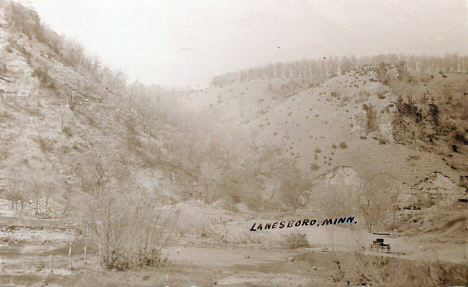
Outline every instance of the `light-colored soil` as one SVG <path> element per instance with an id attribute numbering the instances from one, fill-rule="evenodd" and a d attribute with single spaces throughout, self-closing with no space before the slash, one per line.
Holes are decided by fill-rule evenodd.
<path id="1" fill-rule="evenodd" d="M 370 248 L 372 241 L 381 236 L 369 233 L 359 224 L 340 227 L 335 226 L 305 227 L 249 232 L 254 223 L 277 221 L 275 219 L 247 220 L 251 215 L 220 212 L 217 216 L 223 216 L 225 220 L 213 221 L 211 231 L 204 236 L 185 234 L 176 234 L 170 245 L 163 249 L 163 253 L 168 259 L 163 267 L 123 272 L 105 271 L 99 266 L 98 259 L 91 251 L 84 265 L 83 246 L 73 245 L 72 256 L 73 270 L 70 270 L 68 252 L 75 233 L 73 229 L 51 227 L 51 223 L 46 220 L 16 219 L 16 226 L 5 224 L 11 222 L 11 218 L 1 218 L 3 227 L 0 232 L 1 248 L 1 273 L 0 278 L 2 286 L 87 286 L 216 286 L 278 286 L 341 286 L 331 280 L 332 271 L 331 266 L 333 257 L 343 261 L 357 253 L 367 256 L 387 256 L 410 266 L 420 263 L 427 264 L 466 264 L 467 253 L 466 246 L 466 238 L 445 241 L 437 237 L 440 231 L 448 238 L 457 238 L 449 235 L 465 234 L 459 230 L 463 227 L 462 215 L 451 215 L 446 219 L 449 223 L 458 218 L 454 224 L 440 223 L 435 232 L 425 232 L 409 237 L 404 234 L 393 234 L 383 239 L 391 246 L 390 252 Z M 308 248 L 288 249 L 284 244 L 284 236 L 296 230 L 307 234 Z M 20 226 L 22 221 L 30 224 L 34 221 L 34 226 Z M 42 221 L 44 226 L 38 227 Z M 208 213 L 214 214 L 212 209 Z"/>

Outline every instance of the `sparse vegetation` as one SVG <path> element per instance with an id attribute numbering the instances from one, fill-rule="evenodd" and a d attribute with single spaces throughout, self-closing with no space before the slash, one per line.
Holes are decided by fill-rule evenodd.
<path id="1" fill-rule="evenodd" d="M 395 199 L 395 185 L 387 179 L 385 175 L 378 175 L 370 179 L 362 189 L 358 203 L 361 211 L 364 216 L 367 228 L 369 232 L 373 232 L 376 228 L 380 227 L 386 218 L 392 211 L 392 199 Z"/>
<path id="2" fill-rule="evenodd" d="M 39 145 L 40 148 L 43 153 L 48 153 L 53 151 L 54 149 L 53 144 L 40 136 L 36 139 L 36 140 Z"/>
<path id="3" fill-rule="evenodd" d="M 295 214 L 298 208 L 305 206 L 308 202 L 311 185 L 310 181 L 298 170 L 290 169 L 287 174 L 282 177 L 280 188 L 280 192 L 283 203 L 286 205 L 287 209 L 291 211 Z"/>
<path id="4" fill-rule="evenodd" d="M 299 231 L 295 231 L 283 236 L 284 238 L 284 244 L 286 248 L 290 249 L 305 248 L 309 247 L 309 244 L 307 240 L 307 235 L 306 233 L 302 233 Z"/>
<path id="5" fill-rule="evenodd" d="M 320 166 L 314 163 L 310 165 L 310 170 L 312 171 L 316 171 L 320 169 Z"/>
<path id="6" fill-rule="evenodd" d="M 49 89 L 56 89 L 55 82 L 55 80 L 48 74 L 47 69 L 46 69 L 39 67 L 33 70 L 33 76 L 39 79 L 41 84 L 45 87 Z"/>
<path id="7" fill-rule="evenodd" d="M 62 129 L 62 131 L 66 136 L 70 138 L 73 137 L 73 133 L 70 127 L 66 126 L 65 125 Z"/>
<path id="8" fill-rule="evenodd" d="M 8 36 L 4 46 L 6 61 L 1 63 L 0 118 L 0 194 L 11 206 L 2 205 L 5 223 L 0 239 L 13 248 L 2 264 L 18 264 L 15 256 L 21 256 L 22 270 L 38 268 L 36 274 L 27 278 L 34 285 L 60 284 L 62 280 L 79 279 L 85 274 L 131 278 L 187 273 L 180 261 L 163 266 L 176 252 L 188 252 L 200 247 L 208 249 L 215 261 L 240 250 L 239 244 L 265 248 L 274 240 L 288 249 L 304 248 L 321 238 L 309 237 L 316 227 L 305 227 L 284 236 L 269 231 L 249 232 L 252 221 L 259 219 L 289 220 L 284 217 L 330 218 L 356 216 L 352 225 L 339 231 L 343 252 L 324 250 L 322 256 L 329 256 L 330 267 L 314 257 L 313 263 L 331 272 L 335 282 L 371 283 L 375 285 L 430 285 L 467 284 L 461 266 L 435 260 L 423 260 L 414 268 L 414 261 L 405 262 L 404 255 L 393 254 L 401 263 L 398 268 L 390 257 L 371 254 L 366 250 L 370 242 L 360 242 L 353 251 L 344 238 L 375 231 L 397 231 L 404 235 L 397 240 L 406 247 L 407 226 L 421 224 L 415 215 L 419 206 L 400 212 L 400 200 L 402 188 L 384 175 L 363 177 L 351 168 L 340 170 L 343 165 L 353 165 L 356 161 L 344 151 L 333 157 L 335 149 L 357 148 L 357 143 L 384 152 L 401 142 L 403 155 L 394 153 L 397 168 L 420 175 L 424 164 L 434 166 L 427 154 L 434 151 L 433 162 L 444 161 L 451 178 L 459 176 L 461 158 L 466 155 L 467 135 L 466 56 L 427 57 L 384 55 L 369 58 L 339 57 L 274 64 L 213 77 L 212 88 L 200 90 L 177 90 L 136 82 L 129 84 L 125 74 L 105 67 L 75 42 L 63 39 L 42 24 L 35 12 L 18 4 L 0 0 L 0 10 L 8 4 L 0 30 Z M 184 103 L 195 98 L 207 103 L 202 112 L 186 109 Z M 10 237 L 19 228 L 25 234 L 33 234 L 34 244 Z M 338 123 L 325 114 L 352 110 L 356 114 L 344 114 Z M 40 238 L 52 231 L 59 235 L 59 245 Z M 424 216 L 444 206 L 433 204 L 431 197 Z M 310 135 L 322 124 L 331 129 L 329 133 Z M 436 240 L 448 240 L 451 230 L 441 230 Z M 425 241 L 433 230 L 424 226 L 419 234 Z M 20 284 L 11 269 L 4 268 L 13 284 Z M 466 231 L 454 224 L 458 243 Z M 63 271 L 65 260 L 79 262 L 67 271 Z M 41 282 L 32 282 L 45 274 L 56 274 Z M 97 261 L 103 269 L 129 272 L 103 272 L 96 268 Z M 384 153 L 365 161 L 378 163 Z M 91 259 L 83 264 L 83 253 L 88 252 Z M 310 113 L 315 102 L 321 101 L 315 113 Z M 189 265 L 189 273 L 203 272 Z M 60 213 L 53 211 L 53 204 L 61 206 Z M 414 249 L 413 258 L 425 253 Z M 371 164 L 361 170 L 378 170 Z M 46 250 L 47 256 L 37 256 L 39 250 Z M 370 136 L 377 142 L 360 141 Z M 409 190 L 421 191 L 416 183 Z M 452 189 L 467 187 L 453 183 Z M 48 270 L 55 260 L 56 271 Z M 124 280 L 116 285 L 133 285 Z M 334 224 L 320 229 L 331 231 Z M 177 251 L 172 244 L 186 247 Z M 248 82 L 267 78 L 268 82 Z M 315 121 L 304 121 L 314 114 Z M 389 172 L 384 163 L 378 167 Z M 153 267 L 168 268 L 154 272 Z M 234 113 L 229 111 L 235 99 Z M 18 67 L 24 68 L 25 73 L 18 73 Z M 270 130 L 271 122 L 279 127 Z"/>

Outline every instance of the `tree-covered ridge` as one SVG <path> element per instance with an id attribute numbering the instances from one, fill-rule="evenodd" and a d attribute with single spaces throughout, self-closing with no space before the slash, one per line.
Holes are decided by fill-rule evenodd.
<path id="1" fill-rule="evenodd" d="M 468 56 L 463 56 L 456 53 L 440 56 L 421 56 L 415 55 L 393 54 L 379 55 L 371 57 L 364 57 L 344 56 L 340 57 L 336 56 L 314 59 L 282 63 L 271 64 L 224 74 L 214 77 L 211 82 L 212 86 L 219 87 L 259 79 L 292 78 L 296 77 L 311 78 L 329 78 L 340 74 L 344 74 L 364 65 L 371 65 L 376 66 L 382 63 L 390 64 L 394 66 L 402 62 L 407 66 L 409 70 L 419 72 L 441 72 L 459 73 L 468 71 Z"/>

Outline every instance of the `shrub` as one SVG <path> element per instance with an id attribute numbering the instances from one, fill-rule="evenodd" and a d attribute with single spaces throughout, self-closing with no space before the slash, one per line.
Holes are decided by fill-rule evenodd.
<path id="1" fill-rule="evenodd" d="M 32 74 L 34 77 L 38 78 L 40 82 L 43 87 L 51 89 L 55 89 L 56 88 L 55 84 L 55 80 L 51 77 L 50 76 L 46 68 L 38 67 L 36 68 L 35 68 Z"/>
<path id="2" fill-rule="evenodd" d="M 265 242 L 265 239 L 263 235 L 262 237 L 262 234 L 254 232 L 245 232 L 238 234 L 239 235 L 233 237 L 233 241 L 237 244 L 260 244 Z"/>
<path id="3" fill-rule="evenodd" d="M 315 164 L 311 164 L 310 166 L 310 170 L 315 171 L 319 170 L 320 168 L 320 166 L 314 163 Z"/>
<path id="4" fill-rule="evenodd" d="M 46 140 L 39 136 L 36 141 L 38 142 L 40 148 L 43 153 L 52 152 L 54 149 L 52 144 L 46 141 Z"/>
<path id="5" fill-rule="evenodd" d="M 151 193 L 137 183 L 131 173 L 121 166 L 119 159 L 111 159 L 105 155 L 98 158 L 90 154 L 81 163 L 79 170 L 81 185 L 85 187 L 80 195 L 73 199 L 74 212 L 80 217 L 87 219 L 84 225 L 79 227 L 82 233 L 86 233 L 85 244 L 98 252 L 98 255 L 102 268 L 120 270 L 142 268 L 146 266 L 158 266 L 165 262 L 161 252 L 170 240 L 180 212 L 166 207 Z"/>
<path id="6" fill-rule="evenodd" d="M 309 247 L 309 244 L 306 237 L 307 237 L 306 233 L 303 233 L 299 231 L 295 231 L 283 236 L 284 236 L 284 244 L 286 248 L 291 249 L 295 249 L 303 247 Z"/>
<path id="7" fill-rule="evenodd" d="M 314 151 L 316 152 L 314 153 L 321 153 L 321 149 L 317 147 Z"/>
<path id="8" fill-rule="evenodd" d="M 286 207 L 295 214 L 298 209 L 306 205 L 308 201 L 308 194 L 310 190 L 311 186 L 309 179 L 298 170 L 294 168 L 290 170 L 289 169 L 285 171 L 283 176 L 281 179 L 280 188 L 281 198 Z"/>
<path id="9" fill-rule="evenodd" d="M 347 146 L 345 142 L 340 142 L 339 147 L 343 149 L 347 148 Z"/>
<path id="10" fill-rule="evenodd" d="M 341 97 L 341 94 L 338 92 L 334 91 L 332 92 L 331 93 L 332 98 L 333 97 L 337 97 L 337 98 Z"/>
<path id="11" fill-rule="evenodd" d="M 69 138 L 73 137 L 73 133 L 70 127 L 66 126 L 65 125 L 62 129 L 62 132 Z"/>
<path id="12" fill-rule="evenodd" d="M 335 143 L 333 143 L 332 146 L 333 149 L 336 149 L 337 147 Z"/>

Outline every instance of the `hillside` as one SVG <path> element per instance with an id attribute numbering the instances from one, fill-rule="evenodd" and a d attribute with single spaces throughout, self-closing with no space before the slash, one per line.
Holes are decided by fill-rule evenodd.
<path id="1" fill-rule="evenodd" d="M 43 24 L 34 10 L 12 1 L 0 0 L 0 264 L 0 285 L 13 286 L 310 286 L 368 285 L 399 286 L 466 285 L 466 201 L 468 174 L 468 58 L 450 54 L 442 57 L 381 55 L 369 58 L 337 57 L 281 63 L 215 76 L 210 88 L 199 90 L 178 90 L 128 81 L 124 72 L 111 69 L 77 43 L 55 33 Z"/>
<path id="2" fill-rule="evenodd" d="M 268 81 L 261 79 L 249 81 L 222 87 L 213 87 L 203 90 L 190 93 L 185 98 L 181 99 L 181 103 L 188 108 L 198 113 L 204 113 L 209 117 L 217 119 L 221 124 L 230 124 L 234 126 L 245 125 L 267 113 L 288 99 L 311 85 L 311 80 L 302 78 L 293 78 L 289 79 L 273 79 Z"/>
<path id="3" fill-rule="evenodd" d="M 0 178 L 6 198 L 25 200 L 35 197 L 32 186 L 49 186 L 50 192 L 65 204 L 73 204 L 72 198 L 98 183 L 92 175 L 94 165 L 122 167 L 107 171 L 124 181 L 130 177 L 148 190 L 157 190 L 163 197 L 176 202 L 195 192 L 206 201 L 211 202 L 226 196 L 236 203 L 275 193 L 282 179 L 284 160 L 297 162 L 297 167 L 311 179 L 340 167 L 351 167 L 361 177 L 368 179 L 383 173 L 411 186 L 433 172 L 441 172 L 457 184 L 466 172 L 466 73 L 414 73 L 396 64 L 349 66 L 328 63 L 329 70 L 344 66 L 339 73 L 320 72 L 316 78 L 298 76 L 297 67 L 291 77 L 269 78 L 245 79 L 239 82 L 196 91 L 172 92 L 135 83 L 128 85 L 123 74 L 102 66 L 98 59 L 86 55 L 81 47 L 72 41 L 65 40 L 43 26 L 34 12 L 20 6 L 2 5 L 2 71 L 0 85 L 2 95 L 0 104 L 2 157 Z M 28 182 L 20 183 L 19 173 L 28 175 Z M 272 155 L 277 166 L 272 174 L 270 162 Z M 245 190 L 253 187 L 256 191 L 255 196 Z"/>
<path id="4" fill-rule="evenodd" d="M 117 164 L 124 168 L 112 171 L 121 173 L 123 180 L 130 175 L 148 190 L 158 190 L 169 198 L 179 198 L 186 174 L 170 164 L 169 155 L 164 155 L 160 140 L 163 130 L 157 135 L 145 132 L 138 110 L 138 98 L 130 98 L 126 91 L 125 80 L 122 74 L 102 66 L 97 59 L 87 56 L 79 45 L 71 41 L 65 40 L 43 26 L 35 12 L 18 5 L 8 5 L 3 0 L 0 7 L 1 67 L 0 90 L 0 179 L 3 183 L 3 196 L 9 199 L 27 201 L 45 196 L 53 198 L 68 206 L 72 203 L 72 199 L 94 184 L 93 165 L 104 165 Z M 177 183 L 169 179 L 169 173 L 182 175 Z"/>
<path id="5" fill-rule="evenodd" d="M 432 172 L 439 171 L 448 176 L 456 183 L 467 173 L 467 163 L 465 159 L 467 154 L 466 142 L 461 135 L 461 142 L 457 142 L 455 134 L 441 133 L 437 136 L 432 118 L 422 103 L 416 109 L 424 113 L 422 123 L 417 123 L 404 113 L 407 103 L 399 104 L 399 97 L 402 87 L 394 88 L 380 83 L 378 70 L 371 66 L 364 66 L 343 75 L 336 76 L 312 87 L 307 82 L 302 86 L 300 78 L 291 80 L 273 79 L 269 80 L 259 79 L 221 87 L 214 87 L 188 96 L 186 105 L 198 111 L 208 113 L 217 120 L 219 125 L 230 126 L 234 123 L 241 123 L 239 129 L 249 128 L 257 146 L 281 146 L 284 153 L 297 160 L 300 167 L 314 177 L 340 166 L 353 167 L 362 177 L 371 178 L 376 174 L 385 173 L 407 184 L 414 184 Z M 434 73 L 431 79 L 430 75 L 417 83 L 411 84 L 411 92 L 418 98 L 416 91 L 420 85 L 427 90 L 423 96 L 431 95 L 442 98 L 438 106 L 441 118 L 459 114 L 462 118 L 450 119 L 455 125 L 464 126 L 463 108 L 454 109 L 458 100 L 466 99 L 466 82 L 468 78 L 467 74 L 444 74 Z M 448 89 L 456 95 L 455 99 L 451 104 L 444 100 L 443 91 Z M 295 92 L 279 97 L 281 86 L 285 91 L 289 87 Z M 387 71 L 396 75 L 397 71 L 393 68 Z M 456 145 L 458 150 L 454 151 L 452 145 Z M 461 134 L 467 134 L 465 129 Z"/>
<path id="6" fill-rule="evenodd" d="M 349 166 L 355 168 L 363 177 L 370 177 L 379 173 L 386 173 L 407 183 L 413 183 L 423 178 L 432 171 L 440 171 L 448 175 L 455 181 L 459 181 L 459 175 L 466 172 L 466 163 L 457 170 L 452 169 L 444 160 L 444 155 L 435 155 L 428 151 L 418 149 L 416 145 L 402 145 L 397 143 L 396 133 L 399 127 L 395 125 L 397 96 L 388 88 L 379 83 L 370 81 L 374 75 L 361 76 L 351 73 L 344 76 L 336 77 L 327 81 L 320 87 L 304 91 L 255 121 L 250 125 L 257 125 L 262 129 L 257 139 L 282 145 L 291 155 L 296 157 L 303 168 L 309 167 L 315 175 L 337 166 Z M 458 153 L 452 152 L 450 156 L 457 158 L 460 163 L 466 154 L 466 148 Z"/>

